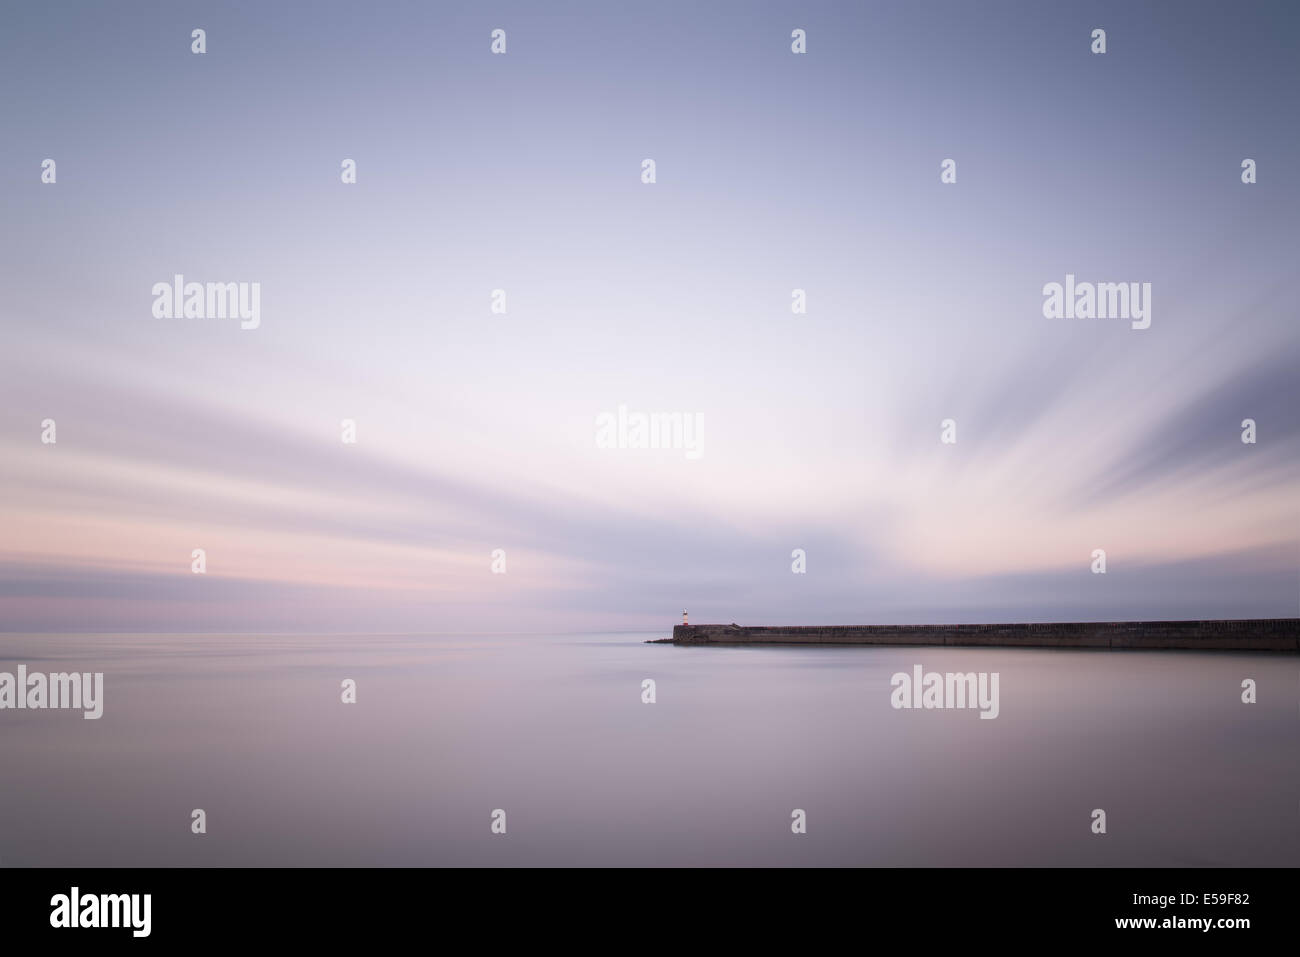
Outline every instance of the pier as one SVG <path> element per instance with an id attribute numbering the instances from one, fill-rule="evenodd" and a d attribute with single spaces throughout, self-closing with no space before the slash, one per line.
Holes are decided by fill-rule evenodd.
<path id="1" fill-rule="evenodd" d="M 794 626 L 743 626 L 736 624 L 683 624 L 674 626 L 672 638 L 658 641 L 680 645 L 759 644 L 1091 648 L 1116 650 L 1163 649 L 1232 651 L 1300 652 L 1300 618 L 1162 621 L 971 624 Z"/>

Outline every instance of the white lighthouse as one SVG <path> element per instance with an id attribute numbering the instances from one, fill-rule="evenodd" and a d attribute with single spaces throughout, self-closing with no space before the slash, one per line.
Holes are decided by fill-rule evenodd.
<path id="1" fill-rule="evenodd" d="M 683 620 L 682 625 L 689 625 L 686 609 L 683 612 Z"/>

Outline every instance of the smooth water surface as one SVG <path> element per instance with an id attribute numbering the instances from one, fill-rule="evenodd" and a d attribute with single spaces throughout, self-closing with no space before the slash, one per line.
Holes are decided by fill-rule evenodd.
<path id="1" fill-rule="evenodd" d="M 1300 768 L 1297 658 L 1262 654 L 854 647 L 680 647 L 642 643 L 648 635 L 562 636 L 0 636 L 0 671 L 104 671 L 104 716 L 95 722 L 69 711 L 0 710 L 0 866 L 45 865 L 1297 865 Z M 973 710 L 894 710 L 890 676 L 920 663 L 927 671 L 999 672 L 1000 714 L 989 721 Z M 207 834 L 190 833 L 193 808 L 207 811 Z M 339 700 L 344 678 L 358 682 L 356 705 Z M 807 811 L 807 834 L 791 834 L 791 812 Z M 1106 810 L 1107 834 L 1091 833 L 1091 811 Z M 1258 704 L 1240 701 L 1245 678 L 1257 681 Z M 491 833 L 493 810 L 506 810 L 507 834 Z M 656 680 L 657 703 L 641 702 L 645 678 Z"/>

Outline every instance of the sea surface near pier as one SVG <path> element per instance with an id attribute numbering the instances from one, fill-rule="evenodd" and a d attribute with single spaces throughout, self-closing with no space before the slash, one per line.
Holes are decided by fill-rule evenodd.
<path id="1" fill-rule="evenodd" d="M 89 722 L 78 712 L 0 710 L 0 866 L 205 865 L 1162 865 L 1300 865 L 1300 677 L 1294 655 L 990 648 L 680 646 L 644 644 L 647 635 L 366 636 L 0 635 L 0 671 L 104 671 L 104 716 Z M 918 665 L 928 672 L 999 672 L 999 717 L 982 721 L 977 710 L 894 710 L 890 677 Z M 193 808 L 207 811 L 207 834 L 190 833 Z M 807 834 L 791 834 L 791 811 L 807 811 Z M 357 681 L 357 704 L 340 703 L 340 683 Z M 1091 811 L 1106 810 L 1107 834 L 1091 833 Z M 491 833 L 493 810 L 506 810 L 507 834 Z M 1242 681 L 1256 682 L 1258 703 L 1242 704 Z M 656 703 L 641 702 L 646 678 L 656 681 Z"/>

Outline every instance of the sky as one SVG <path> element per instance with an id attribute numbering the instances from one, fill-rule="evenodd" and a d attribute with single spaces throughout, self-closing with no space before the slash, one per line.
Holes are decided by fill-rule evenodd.
<path id="1" fill-rule="evenodd" d="M 681 617 L 746 624 L 946 622 L 1296 616 L 1300 599 L 1300 341 L 1295 288 L 1300 14 L 1292 4 L 1106 3 L 227 3 L 7 5 L 0 14 L 0 551 L 0 631 L 460 632 L 667 629 Z M 153 287 L 180 274 L 190 281 L 259 283 L 260 322 L 155 317 Z M 1043 287 L 1077 281 L 1151 283 L 1151 323 L 1045 317 Z M 599 447 L 596 421 L 619 408 L 702 420 L 701 450 Z M 792 53 L 792 30 L 806 30 L 807 53 Z M 1256 161 L 1257 183 L 1242 183 L 1242 159 Z M 806 290 L 807 313 L 791 311 L 793 289 Z M 206 30 L 206 53 L 191 52 L 193 29 Z M 506 31 L 506 53 L 492 54 L 492 30 Z M 1106 30 L 1106 53 L 1090 52 L 1095 28 Z M 356 422 L 356 443 L 341 441 L 341 420 Z"/>

